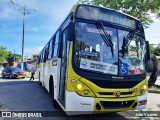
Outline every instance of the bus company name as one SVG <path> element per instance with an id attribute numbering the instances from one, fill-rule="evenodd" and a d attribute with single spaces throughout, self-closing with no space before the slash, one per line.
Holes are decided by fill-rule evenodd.
<path id="1" fill-rule="evenodd" d="M 42 117 L 41 113 L 12 113 L 12 116 L 15 117 Z"/>

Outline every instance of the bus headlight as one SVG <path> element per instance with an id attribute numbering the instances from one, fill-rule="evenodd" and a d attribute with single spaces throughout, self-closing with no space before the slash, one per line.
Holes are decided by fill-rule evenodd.
<path id="1" fill-rule="evenodd" d="M 82 84 L 77 84 L 77 89 L 82 90 Z"/>
<path id="2" fill-rule="evenodd" d="M 72 80 L 72 83 L 76 83 L 77 81 L 76 80 Z"/>
<path id="3" fill-rule="evenodd" d="M 84 90 L 84 94 L 87 95 L 89 94 L 89 91 L 88 90 Z"/>
<path id="4" fill-rule="evenodd" d="M 144 95 L 145 93 L 148 89 L 148 84 L 146 84 L 148 83 L 144 84 L 138 92 L 137 95 Z"/>
<path id="5" fill-rule="evenodd" d="M 143 93 L 143 89 L 141 89 L 139 93 L 142 95 Z"/>
<path id="6" fill-rule="evenodd" d="M 90 97 L 88 96 L 92 97 L 95 96 L 95 95 L 91 89 L 86 85 L 82 82 L 78 80 L 73 80 L 75 79 L 71 80 L 71 82 L 70 82 L 72 86 L 76 93 L 80 95 L 81 96 L 85 96 Z"/>
<path id="7" fill-rule="evenodd" d="M 145 84 L 144 86 L 143 86 L 144 91 L 145 90 L 149 87 Z"/>

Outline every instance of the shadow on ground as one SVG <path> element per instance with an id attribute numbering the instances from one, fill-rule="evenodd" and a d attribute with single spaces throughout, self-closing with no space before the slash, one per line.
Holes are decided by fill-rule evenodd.
<path id="1" fill-rule="evenodd" d="M 60 114 L 58 115 L 54 115 L 56 116 L 51 118 L 54 119 L 65 119 L 87 120 L 99 120 L 97 119 L 106 120 L 106 119 L 113 120 L 125 120 L 127 116 L 128 115 L 124 112 L 114 113 L 101 114 L 89 115 L 67 116 L 64 111 L 60 108 L 58 109 L 54 109 L 52 106 L 52 101 L 51 97 L 48 92 L 44 87 L 40 87 L 38 81 L 24 81 L 20 79 L 6 79 L 8 78 L 1 79 L 0 77 L 0 94 L 1 98 L 0 100 L 0 104 L 12 111 L 18 111 L 22 112 L 24 111 L 33 112 L 31 111 L 37 112 L 35 111 L 42 112 L 52 112 L 59 113 L 56 111 L 60 111 Z M 29 118 L 24 118 L 27 120 L 32 120 Z M 41 118 L 43 119 L 46 120 L 46 118 Z M 37 119 L 39 119 L 41 120 L 40 118 Z"/>

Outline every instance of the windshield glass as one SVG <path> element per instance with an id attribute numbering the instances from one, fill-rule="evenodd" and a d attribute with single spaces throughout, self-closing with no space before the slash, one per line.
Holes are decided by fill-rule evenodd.
<path id="1" fill-rule="evenodd" d="M 136 31 L 131 31 L 117 30 L 117 29 L 101 25 L 104 30 L 103 30 L 95 24 L 84 23 L 78 22 L 76 25 L 76 36 L 75 49 L 74 60 L 77 66 L 81 68 L 82 69 L 84 69 L 92 71 L 101 72 L 106 74 L 119 75 L 123 76 L 132 75 L 143 74 L 145 70 L 144 59 L 145 61 L 145 41 L 144 37 L 139 35 L 134 32 Z M 112 46 L 108 45 L 112 43 Z M 105 30 L 106 32 L 103 31 Z"/>
<path id="2" fill-rule="evenodd" d="M 106 30 L 105 34 L 106 40 L 108 36 L 111 44 L 112 43 L 113 44 L 112 47 L 107 44 L 103 36 L 104 36 L 104 32 L 102 30 L 98 29 L 96 25 L 94 24 L 82 23 L 78 22 L 76 28 L 77 32 L 76 39 L 75 51 L 75 55 L 74 59 L 76 63 L 80 68 L 95 71 L 100 72 L 117 75 L 118 73 L 118 53 L 117 34 L 116 29 L 104 26 L 105 32 Z M 113 53 L 112 51 L 111 49 L 113 49 Z M 114 52 L 114 56 L 113 54 Z"/>
<path id="3" fill-rule="evenodd" d="M 143 74 L 145 69 L 144 63 L 145 57 L 146 48 L 145 45 L 145 40 L 142 36 L 132 33 L 134 32 L 129 32 L 121 30 L 118 30 L 119 44 L 119 74 L 122 75 L 130 75 Z"/>

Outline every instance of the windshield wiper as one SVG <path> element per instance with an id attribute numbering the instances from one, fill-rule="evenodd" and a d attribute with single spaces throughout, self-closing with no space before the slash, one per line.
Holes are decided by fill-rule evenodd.
<path id="1" fill-rule="evenodd" d="M 123 58 L 125 53 L 127 49 L 127 48 L 132 40 L 134 36 L 135 32 L 136 31 L 130 31 L 127 36 L 126 38 L 124 35 L 123 39 L 122 48 L 121 46 L 122 50 L 122 56 Z"/>
<path id="2" fill-rule="evenodd" d="M 97 22 L 96 26 L 99 31 L 100 34 L 107 46 L 111 48 L 112 57 L 114 57 L 113 45 L 111 36 L 112 35 L 108 34 L 103 25 L 101 22 Z"/>

